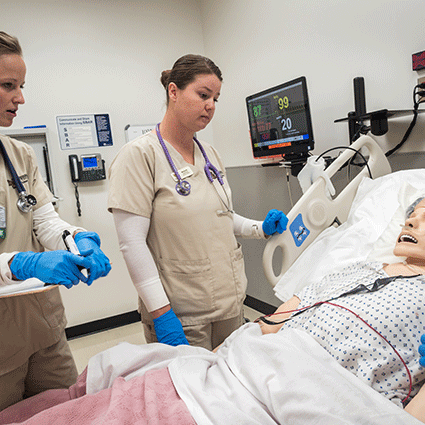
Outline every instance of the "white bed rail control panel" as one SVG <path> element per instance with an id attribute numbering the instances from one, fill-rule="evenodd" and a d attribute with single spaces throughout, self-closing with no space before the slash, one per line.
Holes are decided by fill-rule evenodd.
<path id="1" fill-rule="evenodd" d="M 298 201 L 287 215 L 289 220 L 287 230 L 280 235 L 273 235 L 266 245 L 263 255 L 263 266 L 266 277 L 271 285 L 275 286 L 283 275 L 301 254 L 315 239 L 322 231 L 336 222 L 340 224 L 346 221 L 353 200 L 358 186 L 363 178 L 370 175 L 366 165 L 360 172 L 341 192 L 338 196 L 333 199 L 327 195 L 325 177 L 319 177 Z M 364 135 L 352 144 L 351 148 L 359 151 L 363 147 L 367 149 L 369 156 L 367 163 L 373 178 L 376 178 L 391 173 L 391 167 L 381 148 L 370 136 Z M 330 178 L 356 153 L 348 148 L 323 172 Z M 282 257 L 280 274 L 276 275 L 273 269 L 273 259 L 278 248 L 280 248 Z"/>

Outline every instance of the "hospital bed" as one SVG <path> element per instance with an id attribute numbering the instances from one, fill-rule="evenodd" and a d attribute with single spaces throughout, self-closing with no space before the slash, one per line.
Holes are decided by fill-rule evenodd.
<path id="1" fill-rule="evenodd" d="M 337 363 L 306 333 L 293 330 L 297 335 L 286 332 L 261 336 L 259 325 L 249 323 L 230 336 L 216 354 L 201 348 L 184 346 L 172 347 L 155 344 L 136 346 L 124 343 L 98 354 L 90 360 L 88 368 L 87 391 L 92 396 L 109 388 L 121 377 L 128 381 L 144 374 L 148 370 L 167 367 L 177 391 L 186 404 L 199 425 L 228 423 L 255 424 L 358 424 L 421 424 L 417 420 L 375 391 Z M 406 207 L 425 191 L 425 170 L 402 171 L 391 174 L 388 162 L 372 138 L 365 136 L 352 145 L 354 149 L 367 148 L 368 163 L 373 179 L 368 177 L 369 171 L 363 171 L 336 197 L 329 197 L 323 177 L 313 184 L 289 213 L 288 231 L 269 240 L 264 255 L 264 269 L 278 296 L 284 301 L 319 275 L 329 272 L 329 267 L 343 266 L 353 260 L 371 258 L 391 261 L 391 247 L 403 221 Z M 330 177 L 352 156 L 347 151 L 326 170 Z M 274 275 L 272 258 L 279 247 L 283 255 L 281 272 Z M 61 415 L 61 405 L 55 407 L 57 415 Z M 306 231 L 300 229 L 299 214 Z M 302 243 L 296 242 L 297 235 L 301 234 Z M 334 227 L 335 216 L 341 224 Z"/>
<path id="2" fill-rule="evenodd" d="M 370 136 L 363 136 L 350 146 L 354 149 L 367 149 L 369 170 L 366 166 L 335 198 L 329 196 L 326 186 L 326 178 L 319 177 L 288 213 L 288 229 L 283 234 L 274 236 L 268 241 L 263 254 L 263 264 L 266 277 L 280 299 L 284 301 L 288 299 L 295 293 L 336 268 L 341 268 L 357 260 L 375 260 L 389 263 L 398 261 L 392 254 L 395 239 L 405 221 L 404 211 L 418 197 L 425 195 L 425 169 L 399 171 L 393 174 L 387 159 L 375 141 Z M 330 179 L 355 152 L 348 149 L 324 171 Z"/>
<path id="3" fill-rule="evenodd" d="M 374 178 L 391 173 L 391 168 L 382 150 L 370 136 L 364 135 L 351 145 L 351 149 L 345 150 L 324 172 L 312 185 L 290 211 L 287 216 L 289 220 L 287 231 L 280 235 L 273 236 L 267 244 L 263 256 L 263 265 L 266 276 L 271 285 L 275 286 L 292 264 L 316 238 L 322 231 L 332 225 L 339 225 L 346 221 L 351 205 L 360 182 L 367 176 Z M 343 165 L 358 151 L 363 152 L 367 149 L 368 161 L 368 167 L 364 166 L 360 173 L 350 182 L 338 196 L 334 197 L 330 196 L 327 188 L 327 184 Z M 281 253 L 281 266 L 280 271 L 276 276 L 273 267 L 273 261 L 279 248 Z"/>

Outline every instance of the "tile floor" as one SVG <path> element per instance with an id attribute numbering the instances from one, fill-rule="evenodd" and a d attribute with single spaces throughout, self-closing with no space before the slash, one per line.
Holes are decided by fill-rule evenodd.
<path id="1" fill-rule="evenodd" d="M 139 322 L 109 330 L 73 339 L 69 342 L 79 373 L 81 373 L 87 365 L 88 361 L 91 357 L 99 352 L 125 341 L 134 344 L 144 344 L 145 340 L 140 322 Z M 245 317 L 252 321 L 259 317 L 262 314 L 244 305 L 244 313 Z"/>

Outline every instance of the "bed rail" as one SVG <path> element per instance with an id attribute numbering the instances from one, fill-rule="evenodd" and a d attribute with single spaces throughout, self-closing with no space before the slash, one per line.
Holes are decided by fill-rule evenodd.
<path id="1" fill-rule="evenodd" d="M 360 172 L 341 192 L 338 196 L 332 199 L 327 195 L 325 178 L 319 177 L 298 201 L 287 215 L 289 220 L 287 230 L 280 235 L 273 235 L 266 245 L 263 255 L 263 266 L 266 277 L 273 288 L 282 276 L 301 254 L 316 238 L 322 231 L 335 223 L 341 224 L 346 221 L 353 200 L 358 186 L 363 178 L 370 175 L 366 165 Z M 391 173 L 391 167 L 381 148 L 370 136 L 364 135 L 351 145 L 352 149 L 359 150 L 366 147 L 369 157 L 367 162 L 373 178 L 376 178 Z M 326 175 L 330 178 L 356 153 L 347 148 L 325 171 Z M 273 264 L 276 260 L 276 251 L 279 247 L 281 251 L 281 268 L 280 273 L 276 275 L 273 268 Z"/>

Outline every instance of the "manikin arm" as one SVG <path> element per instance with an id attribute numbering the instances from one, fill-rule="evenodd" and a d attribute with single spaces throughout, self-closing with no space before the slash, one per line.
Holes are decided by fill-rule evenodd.
<path id="1" fill-rule="evenodd" d="M 236 236 L 240 236 L 244 238 L 265 239 L 276 233 L 282 234 L 286 229 L 288 220 L 285 214 L 281 211 L 273 209 L 268 212 L 268 213 L 264 221 L 257 221 L 245 218 L 237 214 L 233 214 L 234 226 L 234 233 Z"/>
<path id="2" fill-rule="evenodd" d="M 258 221 L 249 219 L 241 216 L 235 213 L 233 216 L 234 228 L 234 234 L 243 238 L 262 239 L 267 238 L 263 231 L 262 226 L 263 221 Z"/>
<path id="3" fill-rule="evenodd" d="M 423 385 L 419 392 L 413 398 L 408 404 L 405 408 L 405 410 L 417 419 L 425 423 L 425 385 Z"/>

